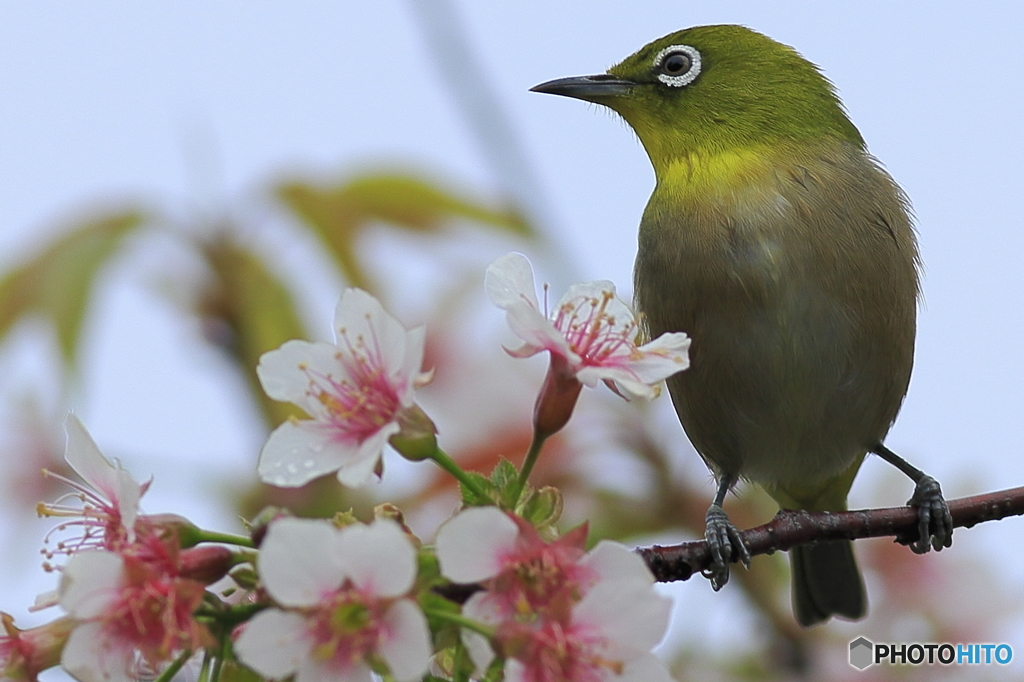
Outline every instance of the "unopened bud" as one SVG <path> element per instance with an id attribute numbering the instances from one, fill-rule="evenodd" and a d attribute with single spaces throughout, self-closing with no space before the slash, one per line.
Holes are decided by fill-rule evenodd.
<path id="1" fill-rule="evenodd" d="M 179 573 L 182 577 L 197 581 L 205 585 L 212 584 L 228 573 L 235 561 L 234 555 L 228 548 L 218 545 L 206 545 L 182 551 L 179 557 Z"/>
<path id="2" fill-rule="evenodd" d="M 401 430 L 389 439 L 390 445 L 405 458 L 411 461 L 421 461 L 433 457 L 437 451 L 436 427 L 432 421 L 420 407 L 416 404 L 400 412 L 398 416 L 398 423 Z"/>
<path id="3" fill-rule="evenodd" d="M 560 355 L 552 354 L 550 365 L 534 409 L 534 428 L 536 433 L 543 438 L 549 437 L 563 428 L 570 418 L 572 414 L 582 387 L 569 367 L 567 360 Z"/>
<path id="4" fill-rule="evenodd" d="M 145 516 L 146 522 L 156 528 L 161 537 L 170 539 L 169 535 L 176 537 L 176 544 L 183 548 L 192 547 L 202 541 L 202 531 L 194 524 L 184 517 L 170 512 Z"/>

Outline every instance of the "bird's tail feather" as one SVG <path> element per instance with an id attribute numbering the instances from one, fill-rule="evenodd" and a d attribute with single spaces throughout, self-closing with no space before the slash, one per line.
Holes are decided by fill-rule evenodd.
<path id="1" fill-rule="evenodd" d="M 867 606 L 866 592 L 853 552 L 853 543 L 848 540 L 834 540 L 796 547 L 791 550 L 792 588 L 793 609 L 798 622 L 806 627 L 825 621 L 834 616 L 855 620 L 862 618 L 866 614 Z"/>

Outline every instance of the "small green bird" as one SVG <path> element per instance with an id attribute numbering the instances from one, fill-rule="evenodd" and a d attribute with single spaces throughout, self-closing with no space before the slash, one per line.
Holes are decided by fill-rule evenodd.
<path id="1" fill-rule="evenodd" d="M 635 300 L 652 336 L 683 330 L 692 337 L 691 368 L 667 380 L 675 409 L 691 442 L 717 477 L 719 488 L 706 516 L 706 538 L 715 561 L 710 576 L 716 591 L 728 581 L 730 561 L 750 562 L 747 550 L 722 508 L 725 495 L 740 478 L 760 484 L 785 509 L 844 511 L 849 487 L 869 451 L 897 466 L 917 483 L 910 504 L 918 508 L 920 538 L 911 547 L 918 553 L 951 545 L 953 523 L 937 482 L 881 445 L 905 397 L 912 369 L 919 279 L 919 256 L 906 195 L 870 154 L 827 78 L 793 49 L 740 25 L 692 27 L 652 42 L 604 74 L 560 79 L 536 86 L 533 91 L 563 95 L 605 105 L 620 114 L 637 133 L 655 169 L 657 184 L 641 219 L 635 268 Z M 806 627 L 837 615 L 854 620 L 866 614 L 866 596 L 850 540 L 803 545 L 792 550 L 793 600 L 796 619 Z"/>

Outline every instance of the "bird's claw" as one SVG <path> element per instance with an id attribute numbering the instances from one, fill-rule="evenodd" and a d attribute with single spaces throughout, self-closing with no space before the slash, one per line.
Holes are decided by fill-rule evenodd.
<path id="1" fill-rule="evenodd" d="M 919 539 L 909 545 L 913 552 L 920 554 L 927 553 L 931 547 L 937 552 L 952 545 L 953 524 L 950 511 L 941 491 L 941 488 L 937 480 L 925 474 L 916 484 L 914 494 L 907 504 L 918 509 Z"/>
<path id="2" fill-rule="evenodd" d="M 714 590 L 718 591 L 729 581 L 729 564 L 734 560 L 740 561 L 749 569 L 751 558 L 749 552 L 742 540 L 738 530 L 730 521 L 727 515 L 719 505 L 714 504 L 709 507 L 705 519 L 705 536 L 712 558 L 712 565 L 701 573 L 709 579 Z"/>

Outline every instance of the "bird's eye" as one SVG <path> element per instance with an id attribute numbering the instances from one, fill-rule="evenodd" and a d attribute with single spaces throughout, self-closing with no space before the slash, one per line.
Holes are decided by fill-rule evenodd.
<path id="1" fill-rule="evenodd" d="M 688 54 L 680 52 L 671 54 L 662 62 L 662 72 L 667 75 L 672 76 L 678 76 L 690 70 L 692 62 Z"/>
<path id="2" fill-rule="evenodd" d="M 685 45 L 675 45 L 664 49 L 655 57 L 654 65 L 657 76 L 662 83 L 674 87 L 680 87 L 690 84 L 699 75 L 701 68 L 701 55 L 695 48 Z"/>

